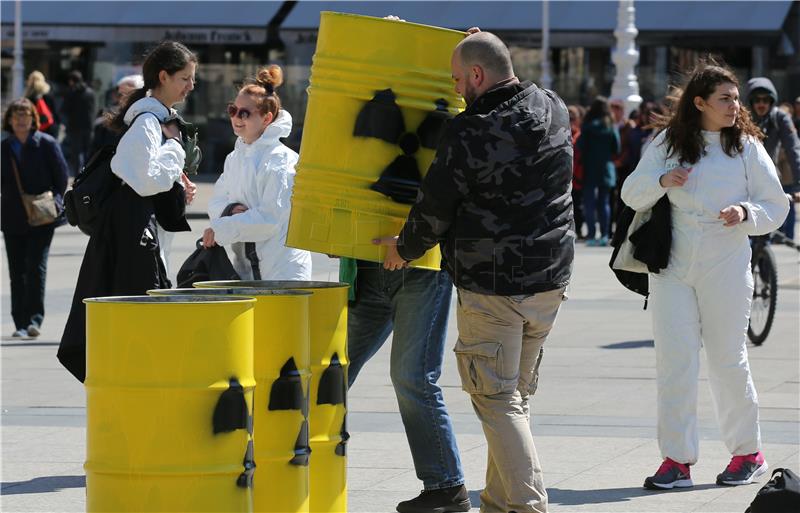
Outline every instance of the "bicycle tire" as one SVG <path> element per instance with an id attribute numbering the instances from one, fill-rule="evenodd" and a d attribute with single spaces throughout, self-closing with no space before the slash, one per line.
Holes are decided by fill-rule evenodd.
<path id="1" fill-rule="evenodd" d="M 751 269 L 754 281 L 753 300 L 751 307 L 751 316 L 748 328 L 748 337 L 754 345 L 761 345 L 766 339 L 771 329 L 774 319 L 777 303 L 777 289 L 778 285 L 777 272 L 777 265 L 773 251 L 769 246 L 763 245 L 753 257 L 751 264 Z M 753 326 L 753 309 L 760 310 L 762 307 L 765 311 L 763 326 Z"/>

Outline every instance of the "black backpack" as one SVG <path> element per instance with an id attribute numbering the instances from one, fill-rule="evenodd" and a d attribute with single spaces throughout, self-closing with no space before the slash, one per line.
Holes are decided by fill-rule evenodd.
<path id="1" fill-rule="evenodd" d="M 122 182 L 111 170 L 110 163 L 116 151 L 119 138 L 116 144 L 103 146 L 93 154 L 73 182 L 72 188 L 64 194 L 64 207 L 67 220 L 71 226 L 77 226 L 84 234 L 91 235 L 107 200 Z M 139 116 L 153 113 L 147 112 L 142 112 L 135 117 L 128 127 L 132 126 L 135 121 Z"/>
<path id="2" fill-rule="evenodd" d="M 756 496 L 748 508 L 745 513 L 796 513 L 800 511 L 800 480 L 796 474 L 789 469 L 779 468 L 773 471 L 771 479 L 758 491 Z"/>

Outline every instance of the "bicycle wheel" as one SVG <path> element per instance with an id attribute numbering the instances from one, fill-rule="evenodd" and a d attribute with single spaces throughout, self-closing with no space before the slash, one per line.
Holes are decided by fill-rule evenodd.
<path id="1" fill-rule="evenodd" d="M 777 301 L 777 269 L 775 257 L 770 247 L 765 245 L 760 248 L 753 257 L 751 264 L 754 283 L 753 298 L 751 308 L 750 322 L 748 328 L 748 337 L 754 345 L 760 345 L 766 340 L 774 320 Z"/>

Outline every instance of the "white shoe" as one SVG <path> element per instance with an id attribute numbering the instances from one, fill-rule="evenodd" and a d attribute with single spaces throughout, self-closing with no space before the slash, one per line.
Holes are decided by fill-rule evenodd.
<path id="1" fill-rule="evenodd" d="M 14 332 L 13 331 L 12 337 L 15 338 L 27 338 L 28 334 L 27 330 L 23 329 L 19 329 Z"/>
<path id="2" fill-rule="evenodd" d="M 36 325 L 33 324 L 29 325 L 26 331 L 28 336 L 31 337 L 35 338 L 39 336 L 40 332 L 39 328 Z"/>

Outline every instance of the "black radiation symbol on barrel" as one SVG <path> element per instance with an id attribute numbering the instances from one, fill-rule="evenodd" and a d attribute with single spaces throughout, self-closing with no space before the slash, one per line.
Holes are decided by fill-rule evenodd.
<path id="1" fill-rule="evenodd" d="M 253 416 L 247 405 L 244 388 L 236 376 L 229 377 L 229 387 L 221 393 L 216 403 L 212 418 L 213 435 L 233 432 L 239 429 L 246 429 L 249 438 L 242 463 L 243 471 L 237 478 L 237 486 L 244 488 L 252 488 L 255 465 L 253 454 Z"/>
<path id="2" fill-rule="evenodd" d="M 308 396 L 303 393 L 301 374 L 298 370 L 294 360 L 291 356 L 282 367 L 278 378 L 274 381 L 270 391 L 268 410 L 272 411 L 287 410 L 301 410 L 304 419 L 301 425 L 293 450 L 293 456 L 289 462 L 291 465 L 308 466 L 311 451 L 309 443 L 308 426 Z"/>
<path id="3" fill-rule="evenodd" d="M 401 110 L 395 101 L 396 96 L 390 88 L 376 92 L 373 98 L 364 105 L 357 117 L 353 136 L 358 137 L 368 137 L 380 139 L 388 143 L 399 146 L 402 154 L 394 159 L 382 172 L 380 178 L 369 188 L 389 197 L 398 203 L 413 204 L 422 179 L 417 161 L 416 154 L 420 147 L 435 149 L 451 116 L 447 110 L 448 102 L 442 98 L 435 101 L 436 108 L 427 115 L 414 132 L 407 131 Z"/>

